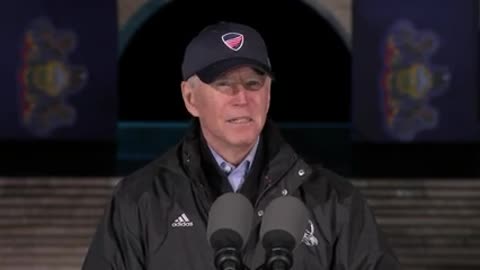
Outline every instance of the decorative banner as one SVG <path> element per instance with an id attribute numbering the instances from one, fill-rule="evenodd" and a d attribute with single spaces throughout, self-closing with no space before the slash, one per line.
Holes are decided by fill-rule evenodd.
<path id="1" fill-rule="evenodd" d="M 116 97 L 117 33 L 116 0 L 100 1 L 38 1 L 18 0 L 3 4 L 0 13 L 2 20 L 1 28 L 4 35 L 0 51 L 2 62 L 0 77 L 1 88 L 0 95 L 0 139 L 31 140 L 39 139 L 86 140 L 111 140 L 115 137 L 116 115 Z"/>
<path id="2" fill-rule="evenodd" d="M 390 1 L 372 0 L 354 1 L 353 98 L 353 126 L 356 141 L 377 142 L 428 142 L 479 141 L 479 130 L 478 75 L 478 0 L 454 1 L 445 0 L 429 1 L 416 1 L 394 0 Z"/>
<path id="3" fill-rule="evenodd" d="M 419 32 L 410 21 L 397 21 L 387 33 L 383 50 L 384 65 L 381 76 L 380 91 L 383 121 L 385 131 L 393 138 L 404 141 L 414 140 L 418 133 L 430 129 L 435 129 L 438 125 L 439 111 L 431 102 L 432 99 L 443 94 L 449 86 L 451 78 L 451 72 L 447 66 L 436 66 L 430 61 L 439 46 L 439 40 L 433 32 Z"/>
<path id="4" fill-rule="evenodd" d="M 21 67 L 18 75 L 20 106 L 23 126 L 33 134 L 39 136 L 49 135 L 59 128 L 72 126 L 76 121 L 77 110 L 70 103 L 71 96 L 84 88 L 88 78 L 88 72 L 84 66 L 74 66 L 69 63 L 69 54 L 76 49 L 76 36 L 74 32 L 57 30 L 48 19 L 42 18 L 33 22 L 25 33 L 21 57 Z"/>

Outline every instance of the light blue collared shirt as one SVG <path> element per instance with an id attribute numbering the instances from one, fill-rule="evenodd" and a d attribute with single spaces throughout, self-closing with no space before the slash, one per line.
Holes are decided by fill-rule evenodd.
<path id="1" fill-rule="evenodd" d="M 224 172 L 226 173 L 233 190 L 236 192 L 240 188 L 244 181 L 250 167 L 253 162 L 259 142 L 259 137 L 254 146 L 247 155 L 241 163 L 236 167 L 226 161 L 214 150 L 209 146 L 210 150 L 212 153 L 217 163 Z"/>

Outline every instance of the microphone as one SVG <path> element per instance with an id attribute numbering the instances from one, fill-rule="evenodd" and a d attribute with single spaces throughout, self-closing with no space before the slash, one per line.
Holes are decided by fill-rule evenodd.
<path id="1" fill-rule="evenodd" d="M 242 260 L 242 251 L 246 244 L 250 235 L 253 222 L 253 207 L 248 199 L 244 196 L 238 193 L 229 192 L 224 194 L 217 198 L 211 207 L 209 213 L 207 228 L 207 238 L 209 243 L 215 254 L 214 261 L 216 269 L 221 270 L 233 270 L 242 269 L 243 265 Z"/>
<path id="2" fill-rule="evenodd" d="M 291 268 L 293 264 L 293 250 L 300 244 L 308 224 L 308 212 L 302 201 L 295 197 L 291 196 L 275 198 L 266 208 L 264 213 L 260 230 L 260 237 L 262 244 L 266 251 L 265 266 L 267 270 L 287 270 Z"/>

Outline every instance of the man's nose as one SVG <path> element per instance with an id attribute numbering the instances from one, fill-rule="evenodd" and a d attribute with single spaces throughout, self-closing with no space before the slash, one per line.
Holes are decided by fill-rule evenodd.
<path id="1" fill-rule="evenodd" d="M 241 84 L 239 84 L 236 86 L 235 93 L 235 104 L 238 105 L 243 105 L 247 103 L 247 94 L 248 90 L 244 88 Z"/>

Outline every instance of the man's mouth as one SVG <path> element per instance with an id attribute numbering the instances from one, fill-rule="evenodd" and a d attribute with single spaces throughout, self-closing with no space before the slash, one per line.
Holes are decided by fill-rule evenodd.
<path id="1" fill-rule="evenodd" d="M 234 118 L 228 119 L 227 122 L 235 124 L 241 124 L 248 123 L 253 121 L 253 119 L 249 117 L 236 117 Z"/>

